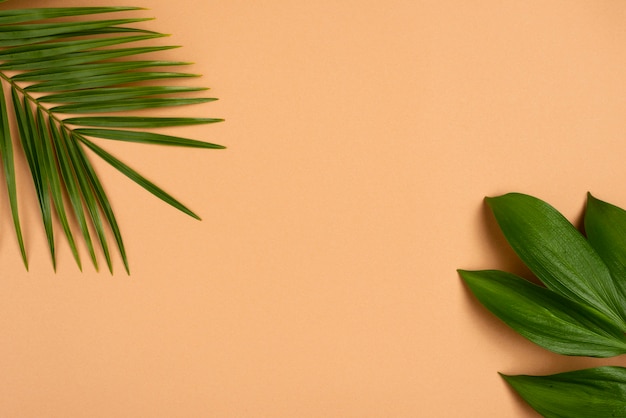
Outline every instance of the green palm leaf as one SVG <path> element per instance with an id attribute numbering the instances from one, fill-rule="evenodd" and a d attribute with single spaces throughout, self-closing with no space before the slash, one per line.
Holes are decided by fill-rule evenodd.
<path id="1" fill-rule="evenodd" d="M 13 221 L 15 230 L 19 245 L 22 258 L 27 270 L 28 264 L 19 218 L 19 214 L 17 204 L 17 197 L 12 140 L 11 139 L 6 101 L 4 95 L 4 90 L 0 82 L 0 121 L 2 124 L 0 131 L 0 153 L 4 170 Z"/>
<path id="2" fill-rule="evenodd" d="M 162 37 L 167 35 L 131 26 L 152 19 L 144 17 L 97 18 L 99 14 L 124 13 L 143 9 L 132 7 L 72 7 L 10 10 L 0 11 L 0 162 L 3 168 L 16 237 L 24 263 L 28 269 L 26 249 L 20 223 L 15 174 L 15 158 L 24 157 L 31 173 L 53 264 L 56 270 L 56 250 L 55 219 L 59 223 L 79 268 L 81 264 L 75 233 L 79 231 L 94 266 L 98 268 L 98 257 L 93 241 L 97 241 L 110 271 L 113 269 L 106 229 L 111 231 L 125 268 L 129 272 L 127 256 L 119 227 L 104 187 L 84 149 L 89 149 L 93 155 L 103 159 L 147 190 L 179 210 L 195 218 L 200 218 L 193 211 L 158 186 L 98 145 L 94 139 L 201 148 L 225 148 L 216 144 L 154 132 L 153 128 L 214 123 L 222 119 L 201 117 L 170 117 L 166 115 L 134 116 L 131 111 L 193 105 L 217 100 L 213 98 L 183 97 L 187 93 L 203 91 L 207 88 L 162 84 L 198 75 L 174 70 L 189 63 L 180 61 L 138 60 L 135 56 L 171 49 L 177 46 L 135 46 L 131 44 Z M 3 94 L 4 87 L 10 91 L 11 104 L 7 104 Z M 10 129 L 12 117 L 17 127 L 14 132 Z M 110 112 L 123 112 L 123 116 L 110 116 Z M 19 153 L 14 153 L 14 143 L 18 145 Z M 168 67 L 166 71 L 156 71 L 161 67 Z"/>

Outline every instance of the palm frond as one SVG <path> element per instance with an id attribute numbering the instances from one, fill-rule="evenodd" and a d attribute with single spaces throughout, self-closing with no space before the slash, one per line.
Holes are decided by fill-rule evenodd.
<path id="1" fill-rule="evenodd" d="M 93 241 L 100 243 L 100 250 L 111 273 L 113 268 L 106 231 L 110 229 L 127 273 L 129 265 L 120 229 L 104 187 L 85 150 L 102 159 L 148 191 L 179 210 L 199 220 L 198 215 L 168 193 L 96 143 L 99 139 L 186 147 L 220 149 L 224 146 L 202 141 L 157 133 L 152 128 L 216 123 L 222 119 L 199 117 L 171 117 L 160 115 L 132 115 L 132 111 L 198 104 L 217 100 L 213 98 L 183 97 L 188 93 L 208 90 L 203 87 L 163 85 L 163 81 L 197 77 L 197 74 L 172 70 L 190 64 L 182 61 L 133 59 L 140 55 L 171 49 L 178 46 L 126 46 L 166 35 L 131 25 L 152 19 L 144 17 L 100 18 L 96 16 L 141 10 L 135 7 L 71 7 L 10 10 L 0 11 L 0 155 L 16 237 L 24 264 L 29 267 L 19 214 L 15 170 L 16 159 L 23 155 L 30 171 L 54 268 L 56 269 L 56 242 L 54 226 L 58 220 L 78 266 L 82 269 L 80 255 L 74 234 L 78 232 L 86 247 L 93 265 L 98 269 L 98 256 Z M 10 128 L 12 118 L 16 124 L 15 132 Z M 5 87 L 10 92 L 5 98 Z M 18 153 L 13 149 L 18 144 Z M 167 67 L 164 72 L 157 69 Z"/>

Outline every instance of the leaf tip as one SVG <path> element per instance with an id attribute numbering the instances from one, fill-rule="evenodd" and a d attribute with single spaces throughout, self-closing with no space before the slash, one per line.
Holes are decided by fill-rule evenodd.
<path id="1" fill-rule="evenodd" d="M 25 268 L 28 273 L 29 267 L 29 265 L 27 257 L 25 251 L 23 251 L 22 254 L 22 260 Z"/>
<path id="2" fill-rule="evenodd" d="M 497 372 L 500 377 L 508 383 L 510 383 L 510 380 L 512 376 L 505 374 L 501 372 Z"/>
<path id="3" fill-rule="evenodd" d="M 600 202 L 600 199 L 597 198 L 590 193 L 592 192 L 587 192 L 587 203 L 593 203 Z"/>
<path id="4" fill-rule="evenodd" d="M 473 271 L 461 269 L 457 269 L 457 271 L 460 277 L 465 284 L 471 288 L 474 284 L 475 285 L 477 281 L 480 277 L 478 276 L 476 271 Z"/>

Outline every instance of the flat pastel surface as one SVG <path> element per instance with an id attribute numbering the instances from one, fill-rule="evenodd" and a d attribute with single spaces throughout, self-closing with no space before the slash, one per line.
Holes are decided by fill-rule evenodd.
<path id="1" fill-rule="evenodd" d="M 529 274 L 505 243 L 482 197 L 516 191 L 542 197 L 578 225 L 587 193 L 626 207 L 626 24 L 626 5 L 619 1 L 329 1 L 108 0 L 10 1 L 1 7 L 134 5 L 150 8 L 125 15 L 157 18 L 139 25 L 173 35 L 143 44 L 184 46 L 158 54 L 160 58 L 195 62 L 189 69 L 205 76 L 187 83 L 207 86 L 220 101 L 172 110 L 171 115 L 226 118 L 223 124 L 165 129 L 169 133 L 226 145 L 228 150 L 176 149 L 100 140 L 96 142 L 183 201 L 204 219 L 200 223 L 162 203 L 97 158 L 92 158 L 113 203 L 127 247 L 132 276 L 125 276 L 120 258 L 114 257 L 115 276 L 92 269 L 83 246 L 84 272 L 78 271 L 64 237 L 57 233 L 59 268 L 54 274 L 25 162 L 18 159 L 21 212 L 31 271 L 22 267 L 3 186 L 0 196 L 0 417 L 438 417 L 517 418 L 537 416 L 499 379 L 497 372 L 543 374 L 623 361 L 576 359 L 550 354 L 513 333 L 479 305 L 459 279 L 455 269 L 500 269 Z"/>

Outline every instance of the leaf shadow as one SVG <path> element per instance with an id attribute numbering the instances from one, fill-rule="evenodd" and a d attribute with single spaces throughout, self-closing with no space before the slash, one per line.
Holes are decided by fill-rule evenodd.
<path id="1" fill-rule="evenodd" d="M 537 278 L 522 261 L 508 243 L 497 222 L 487 204 L 483 203 L 480 213 L 480 221 L 482 228 L 485 232 L 485 241 L 490 255 L 493 259 L 488 268 L 498 269 L 515 274 L 537 284 L 542 284 Z"/>

